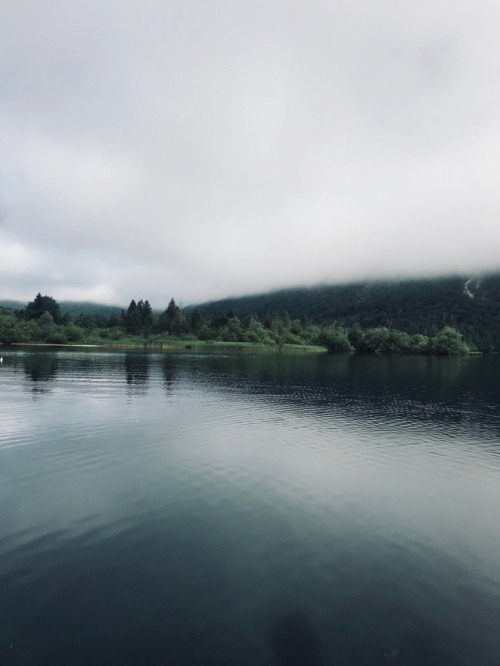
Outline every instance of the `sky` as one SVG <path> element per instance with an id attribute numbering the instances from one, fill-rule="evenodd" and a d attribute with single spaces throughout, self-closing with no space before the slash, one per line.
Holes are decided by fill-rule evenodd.
<path id="1" fill-rule="evenodd" d="M 493 0 L 140 0 L 2 0 L 0 7 L 0 299 L 31 300 L 39 291 L 60 300 L 86 300 L 123 305 L 143 298 L 162 309 L 172 297 L 183 305 L 290 286 L 391 277 L 477 272 L 500 269 L 500 2 Z"/>

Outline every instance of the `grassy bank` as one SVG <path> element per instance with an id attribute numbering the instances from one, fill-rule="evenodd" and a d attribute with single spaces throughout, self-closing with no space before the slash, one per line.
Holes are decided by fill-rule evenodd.
<path id="1" fill-rule="evenodd" d="M 31 342 L 13 343 L 9 346 L 21 347 L 60 348 L 76 349 L 81 348 L 94 349 L 137 350 L 152 351 L 189 350 L 198 352 L 209 351 L 232 351 L 236 352 L 247 351 L 255 351 L 273 353 L 291 352 L 298 353 L 326 353 L 326 349 L 320 346 L 292 344 L 268 345 L 256 343 L 210 341 L 171 339 L 167 341 L 156 341 L 140 340 L 136 338 L 110 342 L 88 343 L 47 343 L 41 342 L 35 343 Z"/>

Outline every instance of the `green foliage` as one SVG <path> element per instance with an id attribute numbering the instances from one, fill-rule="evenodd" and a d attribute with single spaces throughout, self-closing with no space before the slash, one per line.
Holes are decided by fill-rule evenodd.
<path id="1" fill-rule="evenodd" d="M 60 327 L 51 327 L 51 329 L 47 331 L 46 338 L 45 336 L 45 341 L 50 344 L 59 344 L 63 345 L 68 343 L 68 340 L 64 330 Z"/>
<path id="2" fill-rule="evenodd" d="M 65 330 L 68 343 L 73 343 L 77 344 L 83 340 L 85 334 L 84 330 L 75 324 L 70 322 L 70 323 L 66 325 Z"/>
<path id="3" fill-rule="evenodd" d="M 345 330 L 338 328 L 333 328 L 329 329 L 322 329 L 317 338 L 317 344 L 326 347 L 329 353 L 349 353 L 354 351 L 354 347 L 351 343 Z"/>
<path id="4" fill-rule="evenodd" d="M 207 341 L 211 339 L 212 335 L 210 328 L 207 323 L 204 323 L 200 328 L 198 334 L 198 339 L 202 341 Z"/>
<path id="5" fill-rule="evenodd" d="M 75 322 L 78 326 L 85 329 L 90 330 L 96 326 L 96 323 L 93 315 L 81 313 L 76 319 Z"/>
<path id="6" fill-rule="evenodd" d="M 90 314 L 81 313 L 74 322 L 60 316 L 53 298 L 39 295 L 25 309 L 17 312 L 0 309 L 0 343 L 37 342 L 55 344 L 100 344 L 104 343 L 137 344 L 137 337 L 146 338 L 150 344 L 196 339 L 203 342 L 231 344 L 251 344 L 267 346 L 302 345 L 320 345 L 332 353 L 346 353 L 355 352 L 384 354 L 403 353 L 467 354 L 470 350 L 459 331 L 449 326 L 437 328 L 432 338 L 420 333 L 411 334 L 386 326 L 362 327 L 356 322 L 348 329 L 336 323 L 332 326 L 319 326 L 306 316 L 292 319 L 288 312 L 267 311 L 264 323 L 255 312 L 241 318 L 233 312 L 217 311 L 211 316 L 194 312 L 190 320 L 172 298 L 155 323 L 150 303 L 146 300 L 131 301 L 127 311 L 107 317 L 100 313 Z M 51 308 L 41 311 L 42 306 Z"/>
<path id="7" fill-rule="evenodd" d="M 76 320 L 81 315 L 89 315 L 92 317 L 97 317 L 101 320 L 109 321 L 110 317 L 116 317 L 120 318 L 121 312 L 121 308 L 117 306 L 112 306 L 89 302 L 80 302 L 64 301 L 59 303 L 61 311 L 71 319 Z"/>
<path id="8" fill-rule="evenodd" d="M 151 306 L 148 301 L 139 300 L 136 304 L 135 300 L 132 300 L 125 314 L 123 319 L 126 332 L 133 335 L 137 335 L 141 334 L 147 337 L 149 334 L 153 326 L 153 318 Z M 110 322 L 112 326 L 116 325 L 116 318 L 112 318 Z"/>
<path id="9" fill-rule="evenodd" d="M 22 341 L 28 341 L 23 337 L 22 324 L 14 315 L 4 314 L 0 314 L 0 342 L 7 344 Z"/>
<path id="10" fill-rule="evenodd" d="M 49 296 L 43 296 L 39 292 L 34 300 L 28 303 L 25 309 L 25 315 L 27 319 L 40 319 L 46 312 L 50 315 L 55 323 L 59 323 L 62 321 L 62 317 L 59 305 L 56 300 Z"/>
<path id="11" fill-rule="evenodd" d="M 438 354 L 455 355 L 462 355 L 467 354 L 471 351 L 464 342 L 461 334 L 451 327 L 445 327 L 431 340 L 431 347 L 433 352 Z"/>
<path id="12" fill-rule="evenodd" d="M 150 304 L 148 300 L 142 301 L 141 299 L 138 303 L 138 310 L 140 314 L 141 324 L 143 334 L 147 335 L 152 328 L 153 324 L 153 320 L 152 309 Z"/>
<path id="13" fill-rule="evenodd" d="M 189 332 L 190 328 L 189 322 L 185 314 L 172 298 L 164 312 L 160 314 L 158 321 L 154 329 L 160 332 L 166 332 L 172 335 L 178 336 Z"/>
<path id="14" fill-rule="evenodd" d="M 408 334 L 382 327 L 379 328 L 367 329 L 363 334 L 357 345 L 356 349 L 363 352 L 382 353 L 395 353 L 408 352 L 410 347 Z"/>
<path id="15" fill-rule="evenodd" d="M 430 342 L 428 337 L 420 334 L 415 334 L 410 337 L 410 344 L 409 351 L 410 353 L 423 354 L 430 352 Z"/>
<path id="16" fill-rule="evenodd" d="M 357 322 L 353 324 L 348 332 L 348 337 L 349 341 L 354 348 L 358 349 L 360 344 L 363 337 L 363 332 L 359 324 Z"/>
<path id="17" fill-rule="evenodd" d="M 473 281 L 469 286 L 473 294 L 471 298 L 463 288 L 470 276 L 457 276 L 423 279 L 363 282 L 359 283 L 284 290 L 270 293 L 227 299 L 195 306 L 201 315 L 212 316 L 216 312 L 227 312 L 231 310 L 243 320 L 250 314 L 256 314 L 268 329 L 276 333 L 280 325 L 276 320 L 276 313 L 285 311 L 292 322 L 289 331 L 298 319 L 304 328 L 299 334 L 296 329 L 291 332 L 308 337 L 311 323 L 321 327 L 339 325 L 347 328 L 350 342 L 357 349 L 360 329 L 382 329 L 405 331 L 411 336 L 420 335 L 429 338 L 435 337 L 444 326 L 450 326 L 463 335 L 467 342 L 486 352 L 500 349 L 500 272 Z M 425 353 L 425 342 L 420 340 L 415 350 L 415 342 L 409 341 L 410 353 Z M 399 340 L 396 347 L 404 342 Z"/>
<path id="18" fill-rule="evenodd" d="M 125 315 L 125 328 L 127 332 L 133 335 L 138 335 L 141 331 L 141 316 L 135 300 L 132 300 L 129 305 L 129 306 Z"/>
<path id="19" fill-rule="evenodd" d="M 244 335 L 245 335 L 238 317 L 234 316 L 229 319 L 225 325 L 221 328 L 219 332 L 218 339 L 228 342 L 240 342 L 244 341 Z"/>
<path id="20" fill-rule="evenodd" d="M 191 315 L 190 324 L 191 330 L 195 331 L 199 330 L 203 322 L 202 317 L 196 308 Z"/>
<path id="21" fill-rule="evenodd" d="M 275 343 L 268 331 L 259 320 L 256 315 L 252 315 L 249 320 L 247 327 L 247 341 L 249 342 L 262 343 L 260 344 L 271 345 Z"/>
<path id="22" fill-rule="evenodd" d="M 54 323 L 54 319 L 52 315 L 47 311 L 45 311 L 39 318 L 39 325 L 45 328 L 52 326 Z"/>

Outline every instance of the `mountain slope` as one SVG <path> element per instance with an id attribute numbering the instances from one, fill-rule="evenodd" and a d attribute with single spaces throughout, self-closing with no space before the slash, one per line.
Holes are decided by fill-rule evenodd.
<path id="1" fill-rule="evenodd" d="M 121 314 L 122 308 L 118 306 L 106 305 L 90 302 L 59 301 L 59 306 L 62 314 L 68 314 L 72 318 L 76 318 L 79 314 L 92 315 L 100 315 L 108 317 L 114 314 Z M 0 300 L 0 307 L 15 310 L 23 310 L 26 306 L 28 302 L 24 302 L 9 300 Z"/>
<path id="2" fill-rule="evenodd" d="M 444 325 L 450 325 L 458 329 L 469 340 L 484 350 L 500 350 L 500 272 L 477 278 L 466 276 L 454 276 L 435 278 L 380 281 L 290 289 L 269 293 L 221 300 L 197 305 L 196 310 L 208 314 L 219 310 L 230 311 L 241 317 L 254 313 L 264 320 L 271 311 L 280 312 L 287 311 L 292 319 L 306 317 L 316 323 L 327 324 L 337 323 L 346 326 L 358 323 L 364 327 L 385 326 L 413 333 L 418 332 L 434 336 Z M 195 310 L 192 305 L 187 311 Z"/>

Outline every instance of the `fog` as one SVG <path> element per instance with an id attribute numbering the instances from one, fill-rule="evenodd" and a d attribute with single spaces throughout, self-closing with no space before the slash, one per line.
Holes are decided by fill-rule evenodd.
<path id="1" fill-rule="evenodd" d="M 226 1 L 36 0 L 4 1 L 0 10 L 0 298 L 31 299 L 39 290 L 56 298 L 125 304 L 132 299 L 149 299 L 155 307 L 164 307 L 172 296 L 182 304 L 288 286 L 392 276 L 414 276 L 499 269 L 500 86 L 499 2 L 494 0 L 403 3 L 399 0 L 232 2 Z"/>

